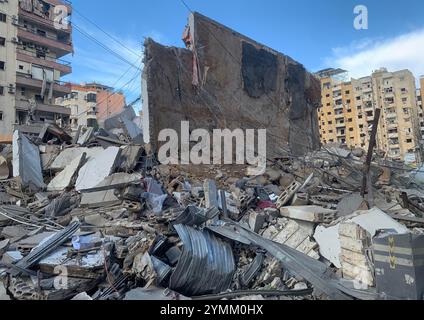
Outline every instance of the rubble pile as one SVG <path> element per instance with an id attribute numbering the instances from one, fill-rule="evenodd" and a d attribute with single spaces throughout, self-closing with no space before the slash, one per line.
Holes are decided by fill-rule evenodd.
<path id="1" fill-rule="evenodd" d="M 31 137 L 15 132 L 12 146 L 1 146 L 0 169 L 0 294 L 2 299 L 33 300 L 118 300 L 157 299 L 172 300 L 195 299 L 346 299 L 423 298 L 422 252 L 424 247 L 424 209 L 420 183 L 408 169 L 393 165 L 381 165 L 376 154 L 369 173 L 370 187 L 362 197 L 360 193 L 363 180 L 364 152 L 346 150 L 336 146 L 328 146 L 302 157 L 281 158 L 269 163 L 263 176 L 245 177 L 244 166 L 171 166 L 158 164 L 148 145 L 136 144 L 128 134 L 117 136 L 105 129 L 81 131 L 74 137 L 53 125 L 47 125 L 39 137 Z"/>

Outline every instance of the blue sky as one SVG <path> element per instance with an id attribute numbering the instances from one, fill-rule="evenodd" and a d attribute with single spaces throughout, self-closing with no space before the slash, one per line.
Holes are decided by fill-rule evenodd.
<path id="1" fill-rule="evenodd" d="M 266 0 L 185 0 L 189 7 L 297 60 L 305 65 L 311 72 L 327 67 L 345 67 L 353 77 L 365 76 L 377 68 L 384 66 L 392 70 L 407 68 L 412 70 L 417 77 L 424 74 L 424 0 Z M 142 55 L 142 43 L 147 36 L 166 45 L 175 46 L 183 46 L 181 39 L 182 32 L 187 21 L 188 11 L 179 0 L 122 0 L 118 1 L 82 0 L 73 0 L 74 12 L 72 20 L 76 27 L 92 36 L 112 49 L 134 65 L 143 67 L 137 54 Z M 73 35 L 75 54 L 64 58 L 73 63 L 73 73 L 65 79 L 78 83 L 96 81 L 119 88 L 123 87 L 129 102 L 135 99 L 140 93 L 140 78 L 137 74 L 137 70 L 108 52 L 75 30 Z M 356 5 L 365 5 L 369 12 L 369 30 L 357 30 L 352 26 L 355 16 L 353 10 Z M 88 18 L 114 37 L 118 39 L 121 44 L 114 41 L 88 21 L 83 16 Z"/>

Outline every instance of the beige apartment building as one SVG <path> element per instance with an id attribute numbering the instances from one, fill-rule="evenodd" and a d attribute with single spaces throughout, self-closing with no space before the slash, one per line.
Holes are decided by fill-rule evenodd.
<path id="1" fill-rule="evenodd" d="M 114 92 L 113 88 L 97 83 L 89 83 L 85 84 L 68 84 L 71 90 L 71 93 L 62 98 L 57 98 L 56 103 L 71 110 L 70 124 L 73 131 L 77 131 L 79 126 L 88 127 L 94 127 L 105 119 L 122 111 L 126 104 L 125 96 L 119 92 Z"/>
<path id="2" fill-rule="evenodd" d="M 377 148 L 385 152 L 388 159 L 404 161 L 414 156 L 421 158 L 420 144 L 421 140 L 421 125 L 418 117 L 419 111 L 416 95 L 415 77 L 408 69 L 395 72 L 389 72 L 383 68 L 376 71 L 370 76 L 357 79 L 346 80 L 346 71 L 338 69 L 326 69 L 317 73 L 321 80 L 322 88 L 322 105 L 318 112 L 321 138 L 323 144 L 334 142 L 344 144 L 351 148 L 359 148 L 368 149 L 369 139 L 373 124 L 376 109 L 381 108 L 381 117 L 379 123 L 377 138 Z"/>
<path id="3" fill-rule="evenodd" d="M 64 12 L 71 15 L 71 7 L 59 0 L 9 0 L 0 2 L 0 137 L 5 140 L 10 140 L 13 130 L 17 128 L 23 131 L 36 134 L 44 122 L 62 124 L 69 123 L 70 110 L 55 104 L 55 99 L 70 93 L 70 88 L 59 81 L 61 77 L 71 73 L 72 69 L 69 63 L 61 60 L 63 56 L 73 52 L 72 39 L 71 40 L 72 30 L 71 25 L 66 25 L 57 21 L 56 17 Z"/>

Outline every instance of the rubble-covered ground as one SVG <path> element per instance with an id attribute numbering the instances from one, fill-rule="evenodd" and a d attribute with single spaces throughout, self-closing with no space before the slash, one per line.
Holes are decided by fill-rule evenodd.
<path id="1" fill-rule="evenodd" d="M 146 146 L 134 144 L 134 140 L 122 130 L 88 130 L 73 137 L 51 124 L 37 137 L 29 137 L 15 131 L 13 146 L 1 146 L 0 171 L 0 299 L 35 300 L 93 300 L 272 299 L 277 300 L 306 299 L 423 299 L 419 259 L 424 222 L 420 176 L 409 169 L 394 163 L 383 162 L 375 155 L 365 196 L 361 196 L 365 155 L 362 150 L 346 150 L 332 146 L 302 157 L 288 157 L 269 162 L 265 175 L 246 179 L 244 166 L 170 166 L 158 164 Z"/>

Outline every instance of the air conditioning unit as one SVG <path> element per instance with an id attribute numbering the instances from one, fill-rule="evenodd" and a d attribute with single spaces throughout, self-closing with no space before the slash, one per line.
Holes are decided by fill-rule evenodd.
<path id="1" fill-rule="evenodd" d="M 18 44 L 19 42 L 18 38 L 16 37 L 12 37 L 11 40 L 12 43 Z"/>
<path id="2" fill-rule="evenodd" d="M 8 88 L 8 92 L 11 94 L 15 94 L 16 90 L 15 91 L 15 86 L 13 84 L 9 84 Z"/>
<path id="3" fill-rule="evenodd" d="M 18 26 L 19 24 L 18 17 L 14 15 L 13 17 L 12 15 L 12 25 Z"/>

